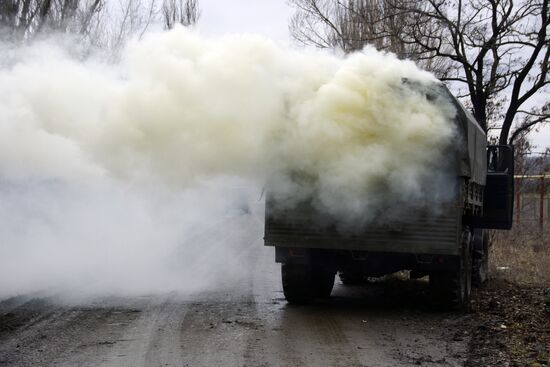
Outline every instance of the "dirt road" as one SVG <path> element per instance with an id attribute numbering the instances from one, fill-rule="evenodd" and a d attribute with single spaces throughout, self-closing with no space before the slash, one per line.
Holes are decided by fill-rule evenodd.
<path id="1" fill-rule="evenodd" d="M 330 301 L 312 306 L 290 306 L 284 300 L 280 283 L 279 267 L 274 262 L 273 249 L 262 247 L 261 237 L 256 236 L 242 246 L 247 268 L 242 276 L 219 289 L 189 294 L 174 293 L 136 297 L 103 297 L 74 301 L 50 295 L 21 296 L 0 301 L 0 366 L 299 366 L 460 366 L 464 362 L 468 339 L 460 331 L 461 315 L 434 313 L 424 307 L 426 285 L 421 282 L 386 280 L 363 287 L 345 287 L 338 281 Z"/>

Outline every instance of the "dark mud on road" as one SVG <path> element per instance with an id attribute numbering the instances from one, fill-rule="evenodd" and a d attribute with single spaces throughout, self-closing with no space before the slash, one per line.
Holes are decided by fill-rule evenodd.
<path id="1" fill-rule="evenodd" d="M 476 290 L 471 314 L 464 326 L 471 336 L 470 345 L 466 367 L 486 366 L 488 367 L 513 366 L 545 367 L 550 366 L 550 304 L 545 303 L 547 289 L 540 285 L 521 285 L 498 279 L 494 279 L 481 289 Z"/>
<path id="2" fill-rule="evenodd" d="M 461 333 L 464 316 L 438 313 L 424 308 L 425 283 L 389 280 L 362 287 L 348 287 L 338 284 L 330 301 L 312 306 L 289 306 L 283 299 L 277 266 L 272 263 L 272 251 L 257 245 L 255 266 L 251 268 L 250 277 L 232 287 L 193 295 L 170 294 L 127 298 L 105 297 L 76 302 L 57 297 L 20 297 L 0 303 L 0 366 L 419 366 L 461 366 L 465 361 L 468 336 Z"/>
<path id="3" fill-rule="evenodd" d="M 436 312 L 426 307 L 429 302 L 426 282 L 388 279 L 361 287 L 344 286 L 337 281 L 332 298 L 324 303 L 308 306 L 289 306 L 284 299 L 281 287 L 279 266 L 274 263 L 274 250 L 263 246 L 259 232 L 250 234 L 250 240 L 242 242 L 242 263 L 247 265 L 241 276 L 217 287 L 190 294 L 172 293 L 126 297 L 50 293 L 21 296 L 0 301 L 0 366 L 291 366 L 461 366 L 465 364 L 470 337 L 465 327 L 470 316 Z"/>

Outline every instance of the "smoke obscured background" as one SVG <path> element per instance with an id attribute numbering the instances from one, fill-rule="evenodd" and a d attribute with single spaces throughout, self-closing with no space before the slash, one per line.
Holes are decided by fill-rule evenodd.
<path id="1" fill-rule="evenodd" d="M 415 207 L 428 201 L 448 199 L 453 189 L 441 182 L 449 178 L 444 153 L 454 139 L 453 108 L 443 100 L 429 101 L 423 92 L 403 86 L 403 77 L 426 86 L 437 80 L 411 63 L 370 49 L 343 58 L 320 52 L 286 50 L 261 37 L 240 35 L 209 39 L 177 26 L 171 31 L 151 34 L 130 42 L 122 51 L 120 61 L 111 62 L 93 54 L 81 55 L 72 44 L 52 37 L 24 46 L 2 45 L 0 79 L 0 179 L 0 297 L 47 288 L 76 288 L 99 292 L 197 291 L 216 286 L 241 271 L 243 242 L 261 246 L 262 214 L 257 202 L 265 185 L 289 208 L 300 198 L 314 196 L 315 209 L 338 217 L 370 219 L 390 197 L 398 208 Z M 312 177 L 311 185 L 296 185 L 293 174 Z"/>
<path id="2" fill-rule="evenodd" d="M 26 180 L 0 183 L 0 216 L 2 220 L 0 235 L 0 297 L 12 296 L 41 290 L 82 294 L 135 294 L 174 291 L 191 292 L 219 288 L 242 274 L 239 269 L 243 269 L 242 251 L 257 242 L 261 235 L 261 226 L 251 211 L 261 209 L 247 193 L 247 183 L 234 179 L 225 179 L 221 182 L 211 182 L 183 191 L 176 191 L 157 186 L 153 187 L 138 186 L 106 179 L 79 184 L 56 181 Z"/>

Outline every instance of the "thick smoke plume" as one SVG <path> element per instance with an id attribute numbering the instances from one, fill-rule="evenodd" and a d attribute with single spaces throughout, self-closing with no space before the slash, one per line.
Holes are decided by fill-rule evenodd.
<path id="1" fill-rule="evenodd" d="M 455 135 L 452 123 L 453 107 L 441 100 L 428 100 L 425 94 L 410 85 L 428 86 L 438 81 L 409 62 L 370 49 L 343 58 L 319 52 L 286 50 L 263 38 L 244 34 L 209 40 L 181 28 L 128 43 L 119 62 L 106 62 L 97 57 L 76 57 L 51 40 L 24 47 L 4 49 L 0 70 L 0 197 L 3 204 L 0 219 L 0 293 L 15 283 L 28 290 L 37 279 L 63 278 L 64 273 L 93 278 L 94 268 L 115 278 L 133 277 L 144 268 L 166 280 L 154 267 L 186 243 L 188 229 L 217 218 L 227 218 L 227 193 L 219 195 L 228 179 L 245 181 L 268 187 L 275 196 L 290 206 L 300 198 L 313 197 L 318 210 L 346 218 L 370 218 L 390 197 L 392 202 L 404 207 L 448 196 L 449 188 L 441 184 L 447 177 L 444 154 Z M 100 248 L 112 253 L 111 265 L 89 255 Z M 35 275 L 18 283 L 12 279 L 25 266 Z M 216 182 L 219 201 L 209 199 L 209 182 Z M 310 185 L 300 185 L 296 177 L 306 177 Z M 139 260 L 124 257 L 130 252 L 138 255 Z M 252 231 L 262 232 L 259 220 Z"/>

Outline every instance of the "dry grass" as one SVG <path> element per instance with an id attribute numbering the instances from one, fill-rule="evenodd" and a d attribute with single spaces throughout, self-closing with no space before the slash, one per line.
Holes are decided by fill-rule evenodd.
<path id="1" fill-rule="evenodd" d="M 492 281 L 485 286 L 474 290 L 473 314 L 466 328 L 471 337 L 469 354 L 466 366 L 470 367 L 479 366 L 522 366 L 537 367 L 550 366 L 550 321 L 546 299 L 546 288 L 550 286 L 550 221 L 543 233 L 535 220 L 531 222 L 515 223 L 512 231 L 492 231 L 490 261 Z"/>
<path id="2" fill-rule="evenodd" d="M 512 231 L 495 231 L 491 237 L 491 252 L 490 256 L 492 277 L 508 280 L 517 283 L 544 286 L 550 286 L 550 222 L 547 227 L 542 233 L 536 225 L 528 225 L 516 226 Z"/>

